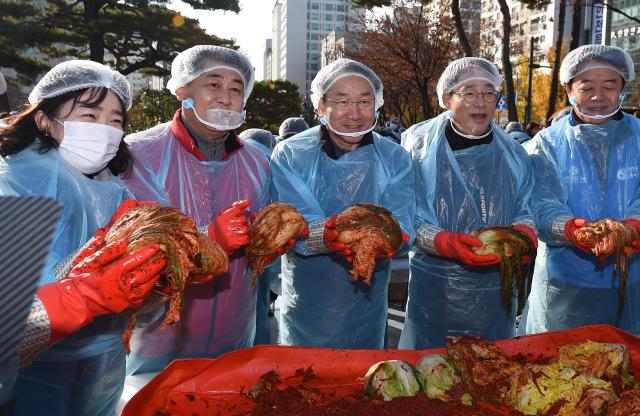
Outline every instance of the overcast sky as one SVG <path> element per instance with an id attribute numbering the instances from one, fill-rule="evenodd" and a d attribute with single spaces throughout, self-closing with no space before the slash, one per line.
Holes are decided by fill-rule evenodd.
<path id="1" fill-rule="evenodd" d="M 263 56 L 266 39 L 271 38 L 271 21 L 272 11 L 275 0 L 240 0 L 240 13 L 213 11 L 195 11 L 189 6 L 178 0 L 172 0 L 170 7 L 187 17 L 198 19 L 201 25 L 208 34 L 213 34 L 223 38 L 234 38 L 241 51 L 248 55 L 255 68 L 257 80 L 263 80 Z"/>

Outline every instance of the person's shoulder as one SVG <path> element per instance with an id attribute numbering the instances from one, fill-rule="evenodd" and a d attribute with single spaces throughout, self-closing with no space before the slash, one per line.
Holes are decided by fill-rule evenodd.
<path id="1" fill-rule="evenodd" d="M 288 165 L 293 169 L 302 169 L 313 161 L 314 157 L 320 150 L 320 127 L 316 126 L 277 143 L 271 155 L 271 162 L 284 163 Z"/>
<path id="2" fill-rule="evenodd" d="M 320 138 L 320 126 L 316 126 L 297 134 L 291 137 L 278 142 L 274 150 L 279 149 L 280 151 L 287 150 L 301 150 L 310 149 L 319 146 Z"/>
<path id="3" fill-rule="evenodd" d="M 571 115 L 569 114 L 562 117 L 549 126 L 542 129 L 536 134 L 532 140 L 534 139 L 538 141 L 551 142 L 556 142 L 563 139 L 566 134 L 567 128 L 571 126 Z"/>
<path id="4" fill-rule="evenodd" d="M 519 156 L 526 156 L 526 151 L 525 153 L 522 145 L 518 142 L 517 137 L 512 131 L 508 133 L 501 127 L 496 124 L 494 124 L 493 130 L 494 140 L 498 140 L 503 143 L 505 147 L 515 154 Z"/>
<path id="5" fill-rule="evenodd" d="M 403 132 L 401 142 L 401 146 L 409 152 L 413 159 L 422 160 L 426 154 L 428 150 L 440 137 L 444 137 L 444 133 L 450 116 L 450 112 L 445 112 L 435 117 L 413 125 Z"/>
<path id="6" fill-rule="evenodd" d="M 374 144 L 378 149 L 378 154 L 379 154 L 383 164 L 387 166 L 393 166 L 392 170 L 399 172 L 405 171 L 411 164 L 411 155 L 406 149 L 392 140 L 381 136 L 374 132 Z"/>
<path id="7" fill-rule="evenodd" d="M 438 117 L 434 117 L 412 125 L 408 128 L 402 133 L 403 136 L 407 134 L 417 134 L 425 131 L 429 129 L 433 124 Z"/>
<path id="8" fill-rule="evenodd" d="M 373 140 L 375 145 L 383 151 L 396 152 L 408 153 L 402 146 L 393 140 L 389 138 L 383 136 L 376 132 L 372 132 L 373 134 Z"/>
<path id="9" fill-rule="evenodd" d="M 640 132 L 640 119 L 632 115 L 627 113 L 623 113 L 623 117 L 622 120 L 626 122 L 633 127 L 634 127 L 636 132 Z"/>
<path id="10" fill-rule="evenodd" d="M 269 148 L 265 146 L 260 143 L 249 140 L 242 140 L 242 147 L 239 151 L 239 154 L 247 154 L 251 157 L 261 162 L 268 162 L 270 158 L 272 152 Z"/>
<path id="11" fill-rule="evenodd" d="M 171 131 L 171 122 L 166 122 L 152 127 L 146 130 L 135 132 L 127 135 L 124 139 L 127 144 L 132 145 L 137 143 L 141 143 L 155 141 L 167 137 L 167 133 Z"/>
<path id="12" fill-rule="evenodd" d="M 32 144 L 17 153 L 4 157 L 0 157 L 0 165 L 15 166 L 36 163 L 39 167 L 60 159 L 59 152 L 55 149 L 50 149 L 46 151 L 40 151 L 40 142 L 36 139 Z M 46 171 L 46 169 L 37 169 L 38 172 L 42 171 Z"/>
<path id="13" fill-rule="evenodd" d="M 60 190 L 75 189 L 87 179 L 63 160 L 59 152 L 55 148 L 47 151 L 41 151 L 37 140 L 33 144 L 19 152 L 4 158 L 0 158 L 0 176 L 3 180 L 10 179 L 11 187 L 18 189 L 24 189 L 26 195 L 46 195 L 53 196 Z"/>

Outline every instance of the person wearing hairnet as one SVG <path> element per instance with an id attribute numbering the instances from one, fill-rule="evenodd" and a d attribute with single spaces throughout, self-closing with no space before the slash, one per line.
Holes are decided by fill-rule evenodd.
<path id="1" fill-rule="evenodd" d="M 377 260 L 370 287 L 359 279 L 354 281 L 349 260 L 352 253 L 341 243 L 334 241 L 339 237 L 333 226 L 335 216 L 357 203 L 374 203 L 387 208 L 400 223 L 406 242 L 400 250 L 406 249 L 413 239 L 413 218 L 415 211 L 415 175 L 408 153 L 398 145 L 372 132 L 377 120 L 377 111 L 383 104 L 383 85 L 378 76 L 367 66 L 349 59 L 339 59 L 320 69 L 311 85 L 311 99 L 322 124 L 278 143 L 271 158 L 271 195 L 273 200 L 287 202 L 299 210 L 309 224 L 309 237 L 282 257 L 282 290 L 280 332 L 280 342 L 285 345 L 345 348 L 384 348 L 387 317 L 387 289 L 390 277 L 390 253 L 382 253 Z"/>
<path id="2" fill-rule="evenodd" d="M 505 132 L 512 136 L 518 143 L 522 144 L 527 141 L 531 139 L 531 137 L 523 131 L 523 127 L 521 123 L 514 121 L 510 121 L 505 127 Z"/>
<path id="3" fill-rule="evenodd" d="M 14 389 L 17 415 L 112 415 L 123 388 L 125 364 L 125 353 L 121 337 L 128 324 L 130 308 L 139 306 L 153 287 L 165 265 L 165 259 L 149 260 L 160 248 L 154 243 L 127 256 L 125 241 L 106 245 L 103 237 L 109 226 L 132 202 L 127 200 L 131 195 L 114 176 L 131 170 L 130 153 L 122 138 L 131 99 L 129 83 L 123 75 L 93 61 L 72 60 L 58 64 L 41 79 L 29 95 L 30 107 L 8 118 L 0 130 L 0 196 L 44 196 L 60 200 L 63 210 L 40 281 L 21 351 L 23 364 L 50 347 L 19 373 Z M 73 254 L 84 245 L 79 254 Z"/>
<path id="4" fill-rule="evenodd" d="M 423 349 L 446 346 L 446 336 L 481 336 L 488 339 L 499 339 L 513 336 L 515 332 L 516 301 L 509 310 L 502 301 L 498 259 L 495 255 L 478 255 L 473 251 L 483 243 L 470 234 L 475 230 L 489 226 L 510 226 L 525 233 L 535 245 L 537 240 L 532 217 L 527 208 L 533 183 L 530 164 L 525 150 L 493 121 L 501 80 L 498 70 L 494 64 L 482 58 L 463 58 L 451 62 L 440 77 L 437 86 L 439 104 L 448 111 L 435 118 L 412 126 L 403 134 L 402 144 L 411 154 L 418 173 L 416 228 L 416 240 L 410 258 L 410 276 L 406 319 L 399 343 L 400 349 Z"/>
<path id="5" fill-rule="evenodd" d="M 279 135 L 281 138 L 281 140 L 285 140 L 294 135 L 309 129 L 307 122 L 301 117 L 290 117 L 283 121 L 279 129 Z"/>
<path id="6" fill-rule="evenodd" d="M 199 227 L 222 246 L 229 257 L 229 272 L 207 283 L 185 289 L 184 311 L 179 324 L 172 328 L 163 328 L 163 309 L 142 328 L 135 330 L 131 339 L 131 352 L 127 361 L 127 374 L 158 372 L 176 358 L 189 357 L 213 357 L 228 351 L 253 345 L 255 329 L 256 289 L 251 286 L 244 255 L 240 248 L 249 243 L 249 229 L 246 211 L 257 212 L 266 204 L 268 195 L 269 160 L 264 151 L 253 144 L 241 141 L 235 131 L 245 121 L 245 105 L 254 85 L 254 69 L 246 56 L 232 49 L 210 45 L 198 45 L 181 52 L 173 61 L 167 88 L 182 102 L 172 121 L 125 137 L 135 159 L 133 174 L 123 182 L 138 199 L 156 201 L 164 205 L 175 207 L 194 218 Z"/>
<path id="7" fill-rule="evenodd" d="M 572 107 L 570 113 L 536 135 L 525 147 L 531 156 L 535 181 L 531 206 L 541 238 L 547 245 L 539 247 L 532 287 L 519 332 L 533 333 L 571 328 L 589 324 L 611 324 L 635 334 L 640 334 L 640 267 L 637 256 L 628 257 L 628 277 L 623 308 L 618 314 L 620 284 L 612 257 L 602 261 L 577 241 L 574 232 L 590 221 L 612 218 L 640 231 L 640 177 L 638 171 L 640 156 L 640 127 L 638 120 L 620 110 L 624 98 L 623 87 L 635 78 L 634 65 L 631 56 L 620 48 L 601 45 L 585 45 L 568 53 L 560 66 L 560 80 L 565 88 Z M 634 240 L 632 250 L 640 246 L 640 242 Z"/>
<path id="8" fill-rule="evenodd" d="M 254 144 L 258 145 L 258 147 L 265 151 L 265 152 L 269 157 L 276 143 L 276 140 L 274 136 L 270 131 L 262 129 L 255 128 L 251 128 L 243 131 L 239 134 L 239 138 L 244 141 L 248 141 Z"/>
<path id="9" fill-rule="evenodd" d="M 280 289 L 281 285 L 279 274 L 281 269 L 280 256 L 275 261 L 267 266 L 265 270 L 257 279 L 256 326 L 256 332 L 254 342 L 255 345 L 272 344 L 271 323 L 269 319 L 270 304 L 277 298 L 277 294 L 281 293 Z M 239 136 L 242 140 L 255 142 L 257 146 L 264 150 L 269 157 L 276 143 L 275 137 L 269 130 L 253 128 L 242 131 Z"/>

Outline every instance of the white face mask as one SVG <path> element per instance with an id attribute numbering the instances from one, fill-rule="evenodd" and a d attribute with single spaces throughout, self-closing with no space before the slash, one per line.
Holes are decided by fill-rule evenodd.
<path id="1" fill-rule="evenodd" d="M 91 174 L 99 172 L 104 169 L 111 160 L 115 157 L 124 133 L 122 130 L 108 125 L 97 123 L 65 121 L 63 124 L 59 120 L 55 120 L 64 125 L 64 137 L 58 149 L 61 156 L 68 163 L 84 174 Z"/>
<path id="2" fill-rule="evenodd" d="M 241 126 L 244 121 L 246 115 L 245 111 L 241 112 L 237 112 L 228 110 L 216 109 L 208 109 L 203 120 L 196 112 L 193 99 L 189 98 L 181 102 L 184 109 L 192 109 L 194 114 L 200 123 L 211 129 L 218 131 L 226 131 L 233 130 Z"/>
<path id="3" fill-rule="evenodd" d="M 376 111 L 375 115 L 375 119 L 371 127 L 365 130 L 356 132 L 342 132 L 335 129 L 331 126 L 329 120 L 329 116 L 325 115 L 320 118 L 320 124 L 327 126 L 336 134 L 340 136 L 349 137 L 359 137 L 364 135 L 368 133 L 374 129 L 377 124 L 378 112 Z"/>
<path id="4" fill-rule="evenodd" d="M 602 120 L 607 119 L 613 116 L 621 109 L 621 105 L 625 98 L 625 94 L 621 93 L 618 98 L 619 98 L 619 103 L 617 108 L 612 112 L 607 114 L 601 115 L 588 115 L 580 111 L 577 104 L 577 98 L 573 96 L 568 99 L 569 103 L 573 106 L 574 111 L 583 119 L 588 121 L 589 120 L 594 120 L 598 121 Z"/>

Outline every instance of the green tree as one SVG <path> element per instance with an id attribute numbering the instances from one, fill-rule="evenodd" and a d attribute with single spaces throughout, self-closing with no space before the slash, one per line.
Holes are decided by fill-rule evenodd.
<path id="1" fill-rule="evenodd" d="M 179 107 L 179 100 L 166 89 L 156 90 L 145 88 L 140 90 L 134 95 L 132 107 L 128 113 L 127 133 L 131 133 L 148 129 L 158 124 L 170 121 Z"/>
<path id="2" fill-rule="evenodd" d="M 53 52 L 52 48 L 53 44 L 75 44 L 81 40 L 81 36 L 66 30 L 57 30 L 43 25 L 38 17 L 42 10 L 35 2 L 27 1 L 0 1 L 0 52 L 0 67 L 11 67 L 17 72 L 17 82 L 21 84 L 30 84 L 39 73 L 49 68 L 33 50 L 40 50 L 44 52 Z"/>
<path id="3" fill-rule="evenodd" d="M 166 7 L 170 0 L 84 0 L 80 1 L 56 0 L 37 2 L 18 0 L 0 0 L 0 41 L 6 50 L 0 51 L 0 62 L 8 63 L 20 73 L 19 83 L 33 80 L 33 75 L 47 68 L 46 61 L 50 58 L 70 56 L 111 64 L 122 73 L 126 75 L 141 69 L 158 74 L 166 74 L 168 69 L 157 66 L 161 62 L 171 62 L 177 53 L 196 44 L 234 45 L 233 41 L 206 34 L 195 19 L 186 18 Z M 196 9 L 210 10 L 219 9 L 239 12 L 238 0 L 182 0 Z"/>
<path id="4" fill-rule="evenodd" d="M 246 107 L 247 113 L 245 128 L 259 128 L 271 131 L 272 133 L 277 134 L 280 125 L 286 118 L 299 116 L 303 111 L 303 97 L 300 93 L 296 84 L 286 80 L 268 80 L 256 82 Z"/>

